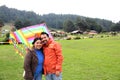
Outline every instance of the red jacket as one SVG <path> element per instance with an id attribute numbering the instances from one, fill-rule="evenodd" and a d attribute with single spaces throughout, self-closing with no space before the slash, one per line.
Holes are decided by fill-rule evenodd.
<path id="1" fill-rule="evenodd" d="M 62 65 L 63 59 L 62 53 L 62 49 L 59 43 L 56 42 L 50 39 L 48 42 L 48 44 L 43 47 L 44 57 L 45 55 L 44 64 L 44 74 L 46 75 L 48 73 L 55 73 L 56 71 L 60 71 L 61 73 L 62 69 Z"/>

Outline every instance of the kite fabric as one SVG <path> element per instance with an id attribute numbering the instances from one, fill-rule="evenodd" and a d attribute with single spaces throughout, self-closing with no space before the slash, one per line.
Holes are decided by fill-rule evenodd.
<path id="1" fill-rule="evenodd" d="M 40 36 L 41 31 L 42 32 L 45 32 L 49 34 L 50 38 L 52 38 L 53 40 L 53 38 L 48 29 L 45 23 L 41 23 L 43 24 L 39 24 L 31 26 L 25 27 L 15 31 L 16 32 L 11 32 L 10 35 L 10 41 L 13 43 L 14 47 L 14 48 L 16 52 L 17 53 L 23 58 L 26 52 L 27 47 L 28 48 L 31 48 L 33 40 L 35 39 L 33 38 Z M 23 44 L 18 44 L 18 43 L 22 43 Z"/>
<path id="2" fill-rule="evenodd" d="M 10 39 L 14 39 L 16 42 L 25 44 L 26 45 L 29 47 L 34 39 L 35 38 L 35 34 L 40 34 L 42 32 L 46 32 L 50 35 L 51 39 L 52 37 L 45 23 L 41 23 L 43 24 L 39 24 L 31 26 L 30 26 L 23 28 L 20 29 L 14 32 L 11 32 L 10 35 Z"/>

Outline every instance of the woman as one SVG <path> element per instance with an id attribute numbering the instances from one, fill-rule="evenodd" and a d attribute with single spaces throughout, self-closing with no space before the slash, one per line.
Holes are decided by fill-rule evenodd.
<path id="1" fill-rule="evenodd" d="M 35 38 L 33 42 L 32 41 L 33 47 L 30 51 L 30 48 L 27 52 L 26 57 L 25 55 L 24 66 L 25 74 L 24 79 L 27 80 L 42 80 L 42 74 L 43 66 L 44 56 L 42 50 L 42 43 L 41 38 Z"/>

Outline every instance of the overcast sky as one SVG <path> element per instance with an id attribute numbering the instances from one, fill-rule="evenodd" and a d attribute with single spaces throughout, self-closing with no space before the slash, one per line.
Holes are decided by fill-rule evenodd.
<path id="1" fill-rule="evenodd" d="M 120 0 L 0 0 L 0 6 L 5 5 L 10 8 L 15 8 L 19 10 L 33 11 L 38 14 L 42 15 L 43 14 L 55 13 L 56 14 L 76 14 L 82 16 L 94 18 L 97 18 L 110 20 L 114 22 L 116 22 L 120 21 Z"/>

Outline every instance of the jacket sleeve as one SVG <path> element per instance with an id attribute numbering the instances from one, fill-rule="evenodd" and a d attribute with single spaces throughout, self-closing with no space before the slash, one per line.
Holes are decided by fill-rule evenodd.
<path id="1" fill-rule="evenodd" d="M 58 43 L 56 43 L 55 46 L 55 51 L 57 59 L 56 70 L 57 71 L 61 71 L 62 67 L 63 58 L 61 45 Z"/>
<path id="2" fill-rule="evenodd" d="M 30 52 L 28 52 L 25 57 L 24 64 L 25 76 L 24 75 L 25 80 L 33 80 L 33 76 L 31 68 L 31 62 L 32 56 Z"/>

